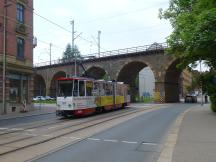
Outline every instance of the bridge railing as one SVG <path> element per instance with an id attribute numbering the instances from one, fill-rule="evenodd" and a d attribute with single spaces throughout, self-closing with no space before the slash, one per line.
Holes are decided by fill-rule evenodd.
<path id="1" fill-rule="evenodd" d="M 134 54 L 141 52 L 149 51 L 153 51 L 162 50 L 167 48 L 167 43 L 152 43 L 154 44 L 141 46 L 136 47 L 121 49 L 109 51 L 101 52 L 100 55 L 100 57 L 98 53 L 96 53 L 85 55 L 80 56 L 82 57 L 77 58 L 77 60 L 88 60 L 100 58 L 105 57 L 115 56 L 119 55 Z M 61 64 L 66 63 L 74 62 L 76 60 L 73 58 L 68 58 L 66 59 L 62 59 L 54 60 L 46 62 L 43 62 L 35 64 L 34 63 L 34 67 L 39 67 L 53 65 Z"/>

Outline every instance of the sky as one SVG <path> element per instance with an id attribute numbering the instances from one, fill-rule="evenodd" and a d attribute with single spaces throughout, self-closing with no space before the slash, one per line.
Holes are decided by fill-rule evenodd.
<path id="1" fill-rule="evenodd" d="M 34 64 L 49 61 L 50 43 L 52 44 L 51 52 L 52 56 L 52 60 L 56 60 L 62 58 L 62 56 L 67 44 L 72 42 L 72 26 L 70 23 L 73 19 L 75 23 L 75 42 L 82 55 L 97 53 L 98 49 L 97 44 L 98 31 L 101 31 L 100 43 L 101 47 L 101 52 L 106 51 L 121 49 L 139 46 L 149 45 L 155 42 L 162 43 L 166 41 L 166 37 L 169 36 L 172 31 L 169 21 L 165 20 L 161 20 L 158 18 L 159 8 L 168 9 L 169 0 L 45 0 L 34 0 L 34 36 L 37 37 L 37 46 L 34 50 Z M 45 20 L 44 18 L 48 19 L 49 21 Z M 52 24 L 48 21 L 54 22 Z"/>

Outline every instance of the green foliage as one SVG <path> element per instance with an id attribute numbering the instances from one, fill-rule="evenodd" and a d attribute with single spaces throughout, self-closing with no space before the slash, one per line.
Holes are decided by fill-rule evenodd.
<path id="1" fill-rule="evenodd" d="M 202 60 L 206 60 L 206 62 L 210 67 L 215 69 L 216 65 L 216 32 L 216 0 L 171 0 L 170 5 L 168 9 L 164 11 L 160 8 L 160 18 L 164 18 L 169 20 L 173 28 L 173 33 L 168 37 L 167 41 L 170 47 L 168 51 L 173 54 L 182 59 L 181 66 L 185 67 L 189 64 L 201 59 Z"/>
<path id="2" fill-rule="evenodd" d="M 216 73 L 214 71 L 210 71 L 212 72 L 205 73 L 201 75 L 200 82 L 202 82 L 203 92 L 206 93 L 211 96 L 216 96 L 216 84 L 213 83 L 213 79 L 215 75 L 216 77 Z"/>
<path id="3" fill-rule="evenodd" d="M 56 100 L 48 100 L 42 101 L 44 100 L 39 100 L 37 101 L 31 101 L 34 103 L 49 104 L 56 104 Z"/>
<path id="4" fill-rule="evenodd" d="M 187 87 L 187 91 L 190 92 L 196 90 L 198 90 L 200 87 L 200 73 L 197 71 L 192 71 L 194 70 L 191 71 L 192 77 L 192 81 L 191 85 Z"/>
<path id="5" fill-rule="evenodd" d="M 104 80 L 109 81 L 110 80 L 110 76 L 107 74 L 106 74 L 101 78 Z"/>
<path id="6" fill-rule="evenodd" d="M 75 58 L 75 56 L 79 59 L 81 56 L 80 52 L 77 46 L 75 45 L 73 50 L 71 46 L 69 43 L 66 47 L 66 49 L 64 53 L 63 54 L 63 59 Z"/>
<path id="7" fill-rule="evenodd" d="M 202 74 L 201 79 L 200 77 L 200 82 L 202 82 L 203 92 L 209 95 L 210 95 L 211 103 L 211 108 L 213 112 L 216 112 L 216 85 L 213 81 L 213 79 L 216 75 L 216 72 L 214 71 L 210 71 L 212 72 Z"/>
<path id="8" fill-rule="evenodd" d="M 193 64 L 199 60 L 205 60 L 205 63 L 214 71 L 216 70 L 216 8 L 216 0 L 170 0 L 170 4 L 168 9 L 164 11 L 160 8 L 160 18 L 169 19 L 173 29 L 173 33 L 168 37 L 167 41 L 170 48 L 168 50 L 169 53 L 174 55 L 181 59 L 180 67 L 185 67 L 192 63 Z M 216 112 L 216 85 L 213 84 L 212 80 L 215 74 L 216 73 L 213 72 L 203 74 L 200 78 L 200 82 L 202 82 L 203 89 L 205 93 L 209 94 L 211 98 L 212 104 L 211 106 L 212 110 Z"/>
<path id="9" fill-rule="evenodd" d="M 211 102 L 211 108 L 213 112 L 216 112 L 216 95 L 212 95 L 210 98 Z"/>

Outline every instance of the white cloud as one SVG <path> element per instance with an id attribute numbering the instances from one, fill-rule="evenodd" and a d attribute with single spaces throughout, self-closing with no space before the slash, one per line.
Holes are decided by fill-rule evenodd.
<path id="1" fill-rule="evenodd" d="M 83 54 L 93 53 L 97 52 L 97 46 L 95 46 L 95 42 L 91 44 L 88 41 L 93 41 L 92 36 L 97 37 L 97 31 L 102 30 L 101 39 L 101 46 L 103 49 L 110 50 L 148 44 L 155 42 L 164 42 L 166 37 L 171 32 L 171 28 L 168 22 L 164 20 L 160 20 L 158 17 L 158 9 L 162 7 L 165 9 L 168 7 L 169 0 L 96 0 L 71 0 L 73 1 L 65 0 L 53 0 L 51 4 L 50 1 L 38 0 L 34 2 L 35 12 L 62 26 L 69 31 L 71 30 L 70 20 L 75 20 L 75 30 L 78 34 L 82 32 L 81 36 L 89 40 L 85 41 L 79 38 L 75 39 L 75 43 Z M 71 42 L 71 33 L 60 28 L 36 16 L 34 17 L 34 33 L 38 39 L 56 45 L 61 48 L 65 49 L 66 45 Z M 62 56 L 62 49 L 53 46 L 53 59 L 56 59 Z M 35 56 L 40 55 L 43 50 L 44 46 L 49 47 L 48 43 L 43 45 L 39 44 L 38 50 L 35 50 Z M 48 61 L 49 57 L 45 55 L 42 58 Z M 49 5 L 49 8 L 45 7 Z"/>
<path id="2" fill-rule="evenodd" d="M 54 8 L 52 12 L 54 16 L 63 17 L 63 18 L 66 17 L 72 17 L 74 15 L 71 10 L 68 9 L 64 7 L 57 7 L 59 8 Z"/>

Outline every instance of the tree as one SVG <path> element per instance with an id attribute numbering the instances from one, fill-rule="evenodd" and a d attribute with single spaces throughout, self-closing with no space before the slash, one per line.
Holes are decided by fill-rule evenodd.
<path id="1" fill-rule="evenodd" d="M 160 8 L 160 18 L 162 18 L 170 20 L 173 30 L 172 34 L 168 37 L 167 42 L 170 48 L 168 49 L 169 53 L 173 54 L 182 59 L 181 65 L 184 67 L 190 64 L 190 63 L 194 64 L 198 60 L 206 60 L 206 64 L 210 67 L 214 69 L 216 68 L 216 25 L 216 0 L 171 0 L 168 9 L 164 11 Z"/>
<path id="2" fill-rule="evenodd" d="M 201 86 L 200 81 L 200 74 L 201 76 L 200 72 L 199 72 L 195 70 L 190 70 L 190 71 L 192 75 L 192 79 L 191 86 L 190 84 L 187 88 L 188 92 L 193 92 L 191 91 L 199 90 Z"/>
<path id="3" fill-rule="evenodd" d="M 215 79 L 216 81 L 215 77 L 216 79 L 216 73 L 215 71 L 211 71 L 207 73 L 203 73 L 200 78 L 200 82 L 202 82 L 202 84 L 203 92 L 208 94 L 209 96 L 210 94 L 211 104 L 212 102 L 211 107 L 211 108 L 213 112 L 216 112 L 216 84 Z"/>
<path id="4" fill-rule="evenodd" d="M 78 58 L 82 57 L 81 56 L 80 52 L 77 46 L 75 45 L 73 50 L 70 44 L 67 44 L 65 52 L 63 54 L 63 59 L 75 58 L 75 56 Z"/>
<path id="5" fill-rule="evenodd" d="M 209 94 L 212 102 L 212 110 L 216 112 L 216 85 L 212 83 L 212 78 L 216 76 L 215 74 L 216 68 L 216 6 L 216 0 L 170 0 L 169 8 L 164 11 L 160 8 L 160 18 L 169 19 L 173 29 L 173 33 L 168 37 L 167 42 L 170 48 L 168 49 L 169 53 L 173 54 L 181 59 L 181 63 L 180 66 L 185 67 L 192 63 L 192 64 L 196 64 L 196 60 L 205 60 L 205 63 L 211 68 L 211 72 L 203 74 L 201 79 L 204 91 Z"/>

